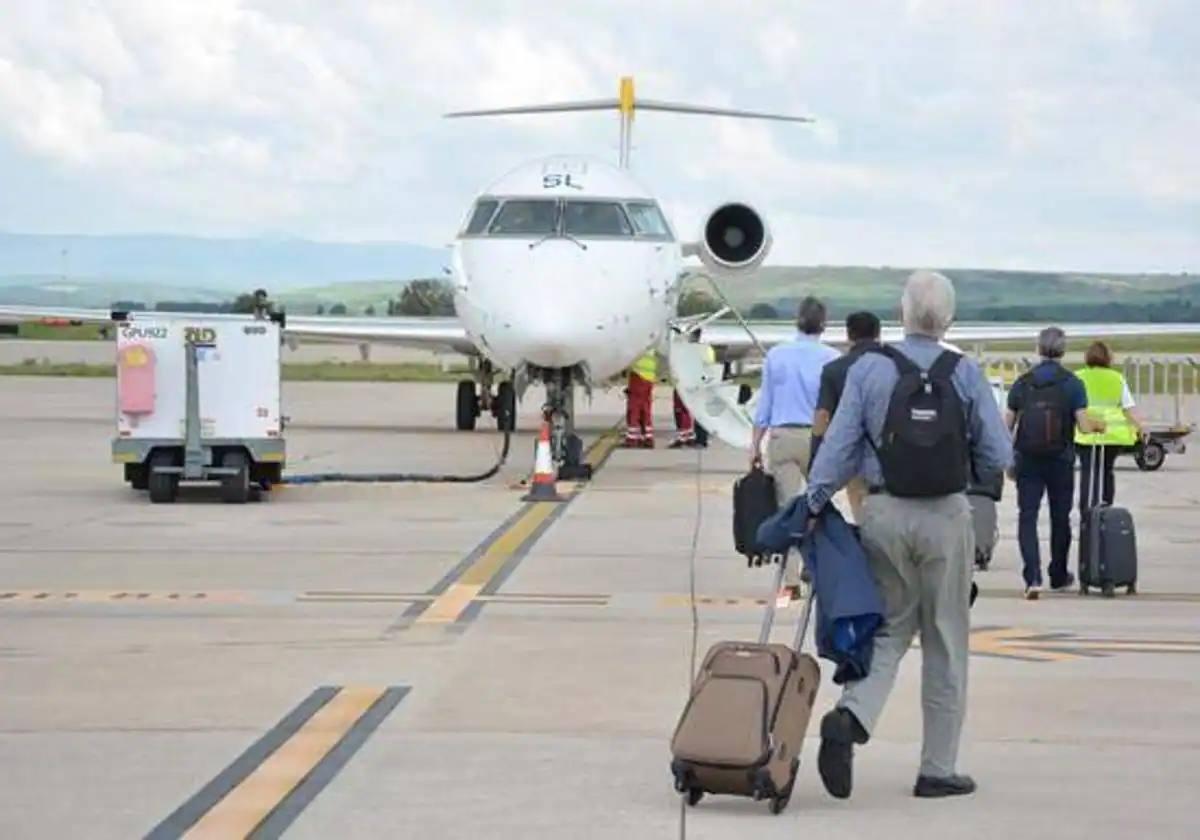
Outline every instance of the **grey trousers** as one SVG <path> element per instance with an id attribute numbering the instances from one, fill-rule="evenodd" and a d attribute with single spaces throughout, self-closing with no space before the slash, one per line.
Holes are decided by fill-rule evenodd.
<path id="1" fill-rule="evenodd" d="M 939 777 L 954 775 L 965 711 L 969 648 L 969 592 L 974 551 L 974 535 L 970 507 L 964 494 L 934 499 L 902 499 L 878 493 L 865 499 L 862 537 L 873 573 L 885 603 L 885 622 L 875 637 L 873 659 L 868 677 L 846 686 L 838 705 L 850 709 L 869 733 L 874 731 L 895 680 L 900 661 L 911 646 L 914 635 L 920 633 L 922 665 L 921 692 L 923 716 L 923 734 L 920 774 Z"/>
<path id="2" fill-rule="evenodd" d="M 767 466 L 776 483 L 776 494 L 780 508 L 806 488 L 811 445 L 811 428 L 776 427 L 769 430 L 766 446 Z M 785 571 L 785 585 L 798 585 L 800 581 L 800 560 L 798 555 L 792 557 Z"/>

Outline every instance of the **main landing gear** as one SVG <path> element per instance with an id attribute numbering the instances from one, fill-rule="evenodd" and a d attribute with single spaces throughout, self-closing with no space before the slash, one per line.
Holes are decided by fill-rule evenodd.
<path id="1" fill-rule="evenodd" d="M 486 411 L 494 417 L 499 431 L 514 431 L 516 418 L 516 393 L 512 382 L 507 380 L 500 382 L 492 393 L 495 370 L 490 363 L 483 361 L 474 370 L 475 378 L 458 382 L 456 404 L 456 428 L 461 431 L 475 430 L 477 419 Z"/>

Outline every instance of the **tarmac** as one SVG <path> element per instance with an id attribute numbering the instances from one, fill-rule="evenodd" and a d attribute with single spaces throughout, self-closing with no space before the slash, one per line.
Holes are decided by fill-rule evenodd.
<path id="1" fill-rule="evenodd" d="M 689 607 L 693 543 L 699 655 L 718 639 L 754 638 L 771 580 L 732 552 L 730 486 L 746 467 L 746 455 L 718 444 L 705 451 L 668 451 L 670 391 L 658 388 L 659 450 L 614 449 L 620 394 L 600 394 L 579 413 L 596 475 L 587 485 L 559 483 L 563 504 L 522 503 L 540 391 L 528 394 L 508 465 L 483 484 L 288 485 L 250 506 L 224 506 L 209 488 L 190 488 L 175 505 L 154 506 L 126 486 L 110 457 L 113 381 L 0 377 L 0 838 L 242 837 L 660 838 L 680 836 L 681 805 L 671 786 L 668 742 L 690 686 L 693 624 Z M 956 838 L 1193 838 L 1200 835 L 1194 794 L 1200 773 L 1200 457 L 1188 452 L 1151 474 L 1119 461 L 1117 499 L 1136 516 L 1141 566 L 1138 595 L 1108 599 L 1068 593 L 1021 599 L 1012 484 L 1001 506 L 1001 542 L 973 612 L 969 708 L 960 767 L 981 785 L 974 797 L 928 802 L 910 796 L 920 752 L 919 649 L 908 656 L 877 734 L 858 754 L 853 799 L 830 799 L 815 773 L 817 739 L 808 738 L 792 803 L 780 817 L 754 801 L 712 796 L 686 812 L 687 837 Z M 430 385 L 288 383 L 285 387 L 290 474 L 333 469 L 479 473 L 494 462 L 500 440 L 494 428 L 453 432 L 453 387 Z M 817 716 L 838 696 L 824 661 Z M 789 639 L 799 609 L 779 613 L 775 638 Z"/>

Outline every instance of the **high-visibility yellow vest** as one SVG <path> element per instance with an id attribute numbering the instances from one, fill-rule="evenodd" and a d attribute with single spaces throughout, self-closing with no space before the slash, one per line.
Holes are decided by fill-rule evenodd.
<path id="1" fill-rule="evenodd" d="M 652 350 L 646 353 L 632 364 L 632 372 L 649 382 L 655 382 L 657 375 L 657 352 Z"/>
<path id="2" fill-rule="evenodd" d="M 1084 384 L 1088 401 L 1088 416 L 1106 423 L 1106 431 L 1099 433 L 1084 433 L 1076 429 L 1075 442 L 1082 445 L 1114 445 L 1131 446 L 1137 443 L 1137 431 L 1126 417 L 1121 404 L 1125 383 L 1124 377 L 1119 371 L 1102 367 L 1086 367 L 1074 372 Z"/>

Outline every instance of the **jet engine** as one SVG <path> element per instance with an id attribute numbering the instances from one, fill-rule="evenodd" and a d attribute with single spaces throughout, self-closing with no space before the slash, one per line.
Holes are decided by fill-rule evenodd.
<path id="1" fill-rule="evenodd" d="M 738 202 L 730 202 L 719 206 L 709 214 L 703 228 L 702 237 L 695 247 L 696 254 L 705 266 L 712 271 L 728 275 L 744 275 L 755 269 L 763 262 L 771 247 L 771 235 L 764 219 L 749 205 Z"/>

